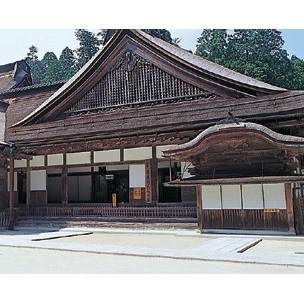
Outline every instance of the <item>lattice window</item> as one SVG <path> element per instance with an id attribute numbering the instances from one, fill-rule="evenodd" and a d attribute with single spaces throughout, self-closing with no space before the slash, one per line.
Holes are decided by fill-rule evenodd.
<path id="1" fill-rule="evenodd" d="M 144 104 L 152 102 L 180 100 L 192 99 L 196 99 L 200 97 L 215 97 L 212 93 L 194 86 L 180 79 L 173 76 L 147 61 L 134 52 L 128 51 L 124 54 L 101 80 L 92 87 L 85 95 L 66 111 L 66 114 L 91 110 L 99 110 L 122 106 L 138 104 Z"/>

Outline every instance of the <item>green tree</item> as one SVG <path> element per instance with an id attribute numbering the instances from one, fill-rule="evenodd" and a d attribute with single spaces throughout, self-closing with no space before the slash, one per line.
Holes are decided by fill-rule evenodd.
<path id="1" fill-rule="evenodd" d="M 38 59 L 38 48 L 35 46 L 33 45 L 29 47 L 29 51 L 25 59 L 31 69 L 31 73 L 32 79 L 33 84 L 38 84 L 43 82 L 43 69 L 41 64 L 39 60 Z"/>
<path id="2" fill-rule="evenodd" d="M 237 29 L 226 36 L 225 30 L 204 30 L 198 41 L 196 53 L 205 58 L 246 75 L 281 87 L 290 88 L 289 72 L 291 68 L 291 63 L 288 57 L 287 51 L 283 48 L 284 42 L 280 31 L 272 29 Z"/>
<path id="3" fill-rule="evenodd" d="M 196 50 L 195 54 L 205 58 L 206 59 L 215 62 L 219 64 L 223 64 L 227 63 L 228 59 L 228 52 L 227 54 L 228 46 L 228 35 L 226 29 L 207 29 L 202 32 L 201 36 L 197 40 Z"/>
<path id="4" fill-rule="evenodd" d="M 68 47 L 66 47 L 62 52 L 59 58 L 59 69 L 60 77 L 59 75 L 60 80 L 65 80 L 71 78 L 77 71 L 78 70 L 77 61 L 72 50 Z"/>
<path id="5" fill-rule="evenodd" d="M 304 60 L 301 59 L 294 55 L 292 55 L 291 58 L 291 68 L 288 75 L 289 82 L 289 86 L 293 88 L 294 89 L 304 89 Z"/>
<path id="6" fill-rule="evenodd" d="M 234 33 L 228 37 L 229 43 L 229 55 L 230 59 L 229 65 L 236 70 L 244 74 L 261 80 L 270 83 L 280 86 L 286 86 L 286 76 L 289 66 L 288 52 L 283 49 L 284 41 L 279 31 L 272 29 L 266 29 L 248 30 L 242 29 L 240 30 L 234 30 Z"/>
<path id="7" fill-rule="evenodd" d="M 46 52 L 41 62 L 43 69 L 44 74 L 43 81 L 45 83 L 51 83 L 60 80 L 60 65 L 56 55 L 52 52 Z"/>
<path id="8" fill-rule="evenodd" d="M 94 33 L 90 32 L 85 29 L 78 29 L 74 31 L 76 38 L 79 42 L 80 47 L 76 49 L 76 53 L 78 56 L 78 63 L 79 67 L 81 67 L 92 58 L 99 49 L 99 47 L 101 43 L 100 41 Z"/>

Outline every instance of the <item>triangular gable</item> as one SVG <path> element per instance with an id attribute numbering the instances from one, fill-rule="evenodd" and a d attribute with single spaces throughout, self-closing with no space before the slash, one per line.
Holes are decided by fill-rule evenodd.
<path id="1" fill-rule="evenodd" d="M 139 30 L 119 30 L 108 42 L 91 60 L 62 87 L 36 110 L 16 125 L 22 125 L 59 119 L 68 115 L 86 111 L 101 111 L 117 107 L 136 106 L 159 103 L 198 99 L 207 100 L 211 98 L 236 98 L 274 93 L 284 91 L 284 89 L 272 86 L 214 64 L 177 47 L 149 35 Z"/>
<path id="2" fill-rule="evenodd" d="M 118 107 L 136 106 L 169 102 L 173 102 L 187 100 L 194 100 L 200 98 L 215 98 L 219 96 L 212 92 L 201 88 L 190 83 L 167 72 L 130 49 L 126 49 L 105 75 L 85 94 L 75 103 L 64 112 L 65 115 L 94 110 L 100 111 Z"/>

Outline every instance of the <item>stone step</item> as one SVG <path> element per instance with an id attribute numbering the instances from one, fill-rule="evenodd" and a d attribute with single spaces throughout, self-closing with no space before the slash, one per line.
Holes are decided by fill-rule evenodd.
<path id="1" fill-rule="evenodd" d="M 105 219 L 91 218 L 90 219 L 81 217 L 82 218 L 53 218 L 49 217 L 45 218 L 28 217 L 26 218 L 19 218 L 16 223 L 16 226 L 23 227 L 33 227 L 37 226 L 52 227 L 104 227 L 116 227 L 121 228 L 144 229 L 192 229 L 194 230 L 198 228 L 196 220 L 182 219 L 181 218 L 175 219 L 133 219 L 109 218 Z"/>

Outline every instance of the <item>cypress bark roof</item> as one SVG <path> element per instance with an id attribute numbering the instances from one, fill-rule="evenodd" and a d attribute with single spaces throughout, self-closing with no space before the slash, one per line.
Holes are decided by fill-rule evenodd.
<path id="1" fill-rule="evenodd" d="M 189 77 L 198 75 L 197 81 L 203 81 L 209 91 L 215 91 L 224 97 L 242 97 L 268 95 L 287 91 L 286 89 L 277 87 L 257 80 L 228 69 L 206 60 L 183 49 L 151 36 L 140 30 L 118 30 L 102 49 L 100 49 L 90 61 L 57 91 L 45 101 L 39 107 L 15 125 L 16 126 L 34 123 L 38 121 L 43 121 L 44 116 L 50 117 L 55 112 L 57 116 L 61 107 L 75 99 L 71 97 L 77 91 L 85 95 L 85 82 L 89 81 L 91 86 L 92 79 L 97 77 L 92 74 L 104 73 L 104 72 L 103 65 L 107 59 L 115 52 L 127 47 L 134 48 L 138 48 L 142 46 L 152 51 L 155 59 L 161 57 L 162 62 L 171 65 L 180 76 L 184 73 L 188 73 Z M 138 52 L 144 52 L 143 50 Z"/>

